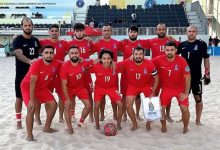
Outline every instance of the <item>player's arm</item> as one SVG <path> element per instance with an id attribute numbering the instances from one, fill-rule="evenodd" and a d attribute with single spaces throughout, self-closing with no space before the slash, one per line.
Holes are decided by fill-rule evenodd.
<path id="1" fill-rule="evenodd" d="M 191 81 L 191 75 L 190 74 L 186 74 L 184 75 L 185 83 L 185 88 L 184 93 L 180 93 L 180 99 L 181 101 L 187 98 L 189 94 L 190 87 Z"/>
<path id="2" fill-rule="evenodd" d="M 150 98 L 156 95 L 155 94 L 159 81 L 159 78 L 157 70 L 156 69 L 152 72 L 151 73 L 151 74 L 154 78 L 154 82 L 151 95 L 150 94 Z"/>
<path id="3" fill-rule="evenodd" d="M 30 65 L 35 61 L 28 58 L 24 55 L 23 54 L 23 53 L 21 49 L 17 49 L 13 51 L 15 52 L 15 54 L 18 59 L 19 60 Z"/>
<path id="4" fill-rule="evenodd" d="M 67 80 L 63 79 L 61 80 L 62 90 L 64 95 L 66 99 L 65 106 L 65 107 L 68 111 L 69 108 L 70 103 L 71 104 L 70 98 L 68 94 L 67 85 Z"/>
<path id="5" fill-rule="evenodd" d="M 34 111 L 35 105 L 36 104 L 35 99 L 35 94 L 36 84 L 38 77 L 37 75 L 31 75 L 30 82 L 30 99 L 29 103 L 27 107 L 28 107 L 28 110 L 33 111 Z"/>

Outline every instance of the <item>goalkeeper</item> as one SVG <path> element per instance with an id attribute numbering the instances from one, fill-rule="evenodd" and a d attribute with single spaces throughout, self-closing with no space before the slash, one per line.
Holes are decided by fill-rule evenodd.
<path id="1" fill-rule="evenodd" d="M 204 85 L 208 85 L 210 82 L 210 69 L 209 54 L 207 54 L 207 45 L 204 41 L 197 39 L 196 40 L 197 32 L 197 28 L 194 26 L 189 26 L 187 29 L 187 37 L 188 39 L 180 44 L 178 48 L 178 54 L 182 54 L 180 55 L 185 58 L 190 68 L 191 74 L 191 88 L 196 104 L 196 125 L 200 126 L 201 125 L 201 121 L 200 121 L 203 108 L 202 95 L 202 79 L 204 83 Z M 202 61 L 204 59 L 204 75 L 202 78 Z"/>

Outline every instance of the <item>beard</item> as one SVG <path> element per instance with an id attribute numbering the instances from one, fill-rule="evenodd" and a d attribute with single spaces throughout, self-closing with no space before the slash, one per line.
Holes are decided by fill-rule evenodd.
<path id="1" fill-rule="evenodd" d="M 167 57 L 168 58 L 170 59 L 174 57 L 174 55 L 172 54 L 168 54 Z"/>
<path id="2" fill-rule="evenodd" d="M 31 35 L 32 34 L 32 30 L 28 30 L 30 31 L 28 32 L 24 30 L 23 31 L 24 33 L 28 35 Z"/>
<path id="3" fill-rule="evenodd" d="M 79 37 L 75 36 L 77 40 L 82 40 L 84 38 L 84 34 L 82 37 Z"/>
<path id="4" fill-rule="evenodd" d="M 143 59 L 139 58 L 133 58 L 136 63 L 142 63 Z"/>
<path id="5" fill-rule="evenodd" d="M 165 34 L 164 33 L 160 33 L 159 35 L 158 33 L 158 38 L 164 38 L 165 36 Z"/>
<path id="6" fill-rule="evenodd" d="M 136 41 L 137 39 L 137 37 L 130 37 L 128 38 L 132 41 Z"/>
<path id="7" fill-rule="evenodd" d="M 74 63 L 78 62 L 79 61 L 79 57 L 72 57 L 70 60 Z"/>
<path id="8" fill-rule="evenodd" d="M 54 60 L 50 59 L 49 60 L 44 58 L 44 60 L 48 63 L 50 63 Z"/>

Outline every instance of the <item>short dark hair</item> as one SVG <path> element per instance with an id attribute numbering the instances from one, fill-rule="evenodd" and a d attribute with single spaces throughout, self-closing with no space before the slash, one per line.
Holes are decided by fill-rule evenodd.
<path id="1" fill-rule="evenodd" d="M 135 31 L 138 32 L 138 27 L 135 25 L 131 25 L 128 30 L 128 33 L 131 29 L 131 31 Z"/>
<path id="2" fill-rule="evenodd" d="M 28 21 L 29 22 L 33 25 L 33 21 L 29 18 L 28 17 L 24 17 L 21 22 L 21 26 L 23 26 L 24 21 Z"/>
<path id="3" fill-rule="evenodd" d="M 57 24 L 53 24 L 49 26 L 49 30 L 53 28 L 55 28 L 59 30 L 59 25 Z"/>
<path id="4" fill-rule="evenodd" d="M 175 42 L 173 41 L 169 41 L 167 42 L 166 42 L 165 46 L 175 46 L 173 47 L 177 48 L 177 46 Z"/>
<path id="5" fill-rule="evenodd" d="M 75 23 L 73 27 L 74 30 L 84 30 L 85 29 L 85 25 L 81 23 Z"/>
<path id="6" fill-rule="evenodd" d="M 42 53 L 46 48 L 51 48 L 54 52 L 54 47 L 51 45 L 45 45 L 42 49 Z"/>
<path id="7" fill-rule="evenodd" d="M 78 49 L 80 48 L 75 45 L 71 45 L 69 49 L 69 50 L 74 48 Z"/>
<path id="8" fill-rule="evenodd" d="M 107 49 L 102 49 L 99 55 L 99 59 L 101 59 L 102 58 L 104 54 L 109 54 L 112 60 L 114 57 L 113 52 Z"/>
<path id="9" fill-rule="evenodd" d="M 143 51 L 143 53 L 145 53 L 144 48 L 143 48 L 139 46 L 137 48 L 136 46 L 133 50 L 133 54 L 134 52 L 135 51 Z"/>

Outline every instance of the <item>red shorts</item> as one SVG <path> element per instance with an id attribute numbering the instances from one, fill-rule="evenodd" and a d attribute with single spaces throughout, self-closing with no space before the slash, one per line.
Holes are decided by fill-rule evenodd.
<path id="1" fill-rule="evenodd" d="M 81 88 L 77 89 L 68 89 L 68 94 L 71 101 L 72 99 L 72 98 L 76 96 L 81 100 L 83 99 L 84 100 L 89 100 L 89 96 L 88 91 L 84 88 Z M 64 95 L 63 93 L 62 96 L 62 101 L 65 102 L 66 100 L 65 96 Z"/>
<path id="2" fill-rule="evenodd" d="M 40 104 L 45 103 L 49 101 L 53 101 L 54 99 L 54 98 L 49 88 L 44 88 L 46 89 L 36 89 L 35 92 L 35 99 L 39 101 Z M 26 106 L 27 106 L 30 100 L 30 85 L 28 84 L 26 84 L 22 82 L 21 87 L 21 89 L 23 100 Z"/>
<path id="3" fill-rule="evenodd" d="M 150 96 L 152 92 L 152 88 L 149 86 L 141 87 L 137 87 L 129 86 L 128 84 L 128 88 L 126 92 L 126 96 L 137 96 L 141 93 L 143 92 L 145 96 L 145 97 L 149 97 Z"/>
<path id="4" fill-rule="evenodd" d="M 102 101 L 107 94 L 109 96 L 111 101 L 114 102 L 119 101 L 117 100 L 121 100 L 121 96 L 117 88 L 111 88 L 109 89 L 105 88 L 95 87 L 94 94 L 94 100 L 95 102 L 100 101 Z"/>
<path id="5" fill-rule="evenodd" d="M 92 94 L 93 90 L 93 84 L 92 79 L 90 74 L 85 74 L 85 76 L 84 85 L 87 90 L 89 94 Z"/>
<path id="6" fill-rule="evenodd" d="M 179 97 L 180 93 L 181 93 L 185 90 L 179 90 L 167 89 L 163 89 L 161 92 L 160 96 L 161 104 L 162 106 L 166 106 L 170 104 L 173 97 L 176 97 L 178 101 L 179 106 L 180 105 L 183 105 L 188 107 L 189 105 L 188 97 L 182 101 L 180 101 Z"/>
<path id="7" fill-rule="evenodd" d="M 120 88 L 121 94 L 125 95 L 126 93 L 126 91 L 128 87 L 128 83 L 127 80 L 128 82 L 127 75 L 124 73 L 121 74 Z"/>
<path id="8" fill-rule="evenodd" d="M 55 91 L 60 97 L 62 93 L 61 81 L 60 77 L 56 77 L 54 80 L 54 85 Z"/>

